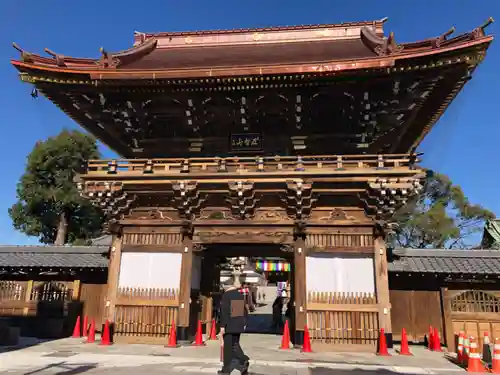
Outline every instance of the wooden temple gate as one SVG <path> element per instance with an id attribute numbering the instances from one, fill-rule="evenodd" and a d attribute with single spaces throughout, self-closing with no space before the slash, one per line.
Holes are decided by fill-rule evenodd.
<path id="1" fill-rule="evenodd" d="M 136 193 L 137 180 L 126 181 L 131 174 L 145 175 L 136 163 L 124 173 L 121 182 L 116 182 L 124 166 L 117 172 L 112 160 L 105 168 L 92 162 L 81 186 L 83 192 L 100 204 L 108 205 L 110 211 L 122 214 L 121 219 L 111 224 L 110 229 L 115 233 L 111 253 L 106 316 L 115 323 L 116 340 L 165 342 L 172 323 L 176 324 L 179 339 L 190 339 L 198 319 L 207 325 L 211 321 L 214 302 L 210 290 L 204 289 L 204 285 L 211 285 L 215 275 L 201 270 L 214 267 L 210 246 L 217 245 L 275 244 L 292 259 L 294 316 L 292 320 L 296 342 L 300 344 L 306 324 L 311 331 L 313 340 L 326 345 L 351 344 L 375 345 L 378 329 L 383 327 L 390 335 L 391 327 L 384 231 L 369 215 L 370 209 L 353 206 L 334 207 L 329 204 L 336 194 L 352 193 L 348 187 L 336 190 L 327 186 L 314 189 L 315 178 L 293 179 L 285 175 L 301 167 L 306 174 L 317 173 L 343 162 L 343 157 L 322 157 L 321 162 L 303 157 L 282 169 L 284 176 L 268 181 L 267 165 L 264 157 L 260 174 L 242 181 L 205 167 L 207 180 L 189 179 L 190 174 L 183 174 L 184 179 L 165 182 L 155 196 L 157 207 L 147 206 L 148 195 Z M 393 174 L 402 174 L 396 182 L 369 182 L 364 189 L 352 189 L 369 202 L 382 195 L 379 191 L 389 192 L 391 199 L 399 200 L 399 194 L 416 190 L 423 171 L 409 166 L 410 158 L 404 156 L 368 157 L 341 165 L 362 178 L 378 173 L 381 165 Z M 331 179 L 357 184 L 356 178 L 345 179 L 329 171 Z M 216 205 L 221 195 L 226 195 L 229 206 Z M 330 199 L 312 209 L 320 195 L 325 199 L 330 193 Z M 256 168 L 260 166 L 239 163 L 238 170 Z M 155 176 L 180 172 L 160 172 L 152 163 Z M 168 203 L 161 204 L 162 195 L 169 198 Z M 274 157 L 270 167 L 270 173 L 276 166 Z M 358 272 L 361 268 L 365 277 L 360 279 Z M 171 161 L 157 160 L 163 166 Z M 267 201 L 267 205 L 259 205 L 258 201 Z M 229 175 L 237 171 L 228 169 Z"/>
<path id="2" fill-rule="evenodd" d="M 392 334 L 384 236 L 387 219 L 413 194 L 418 194 L 426 172 L 417 166 L 416 148 L 482 60 L 492 38 L 484 33 L 491 20 L 468 33 L 451 38 L 453 30 L 421 42 L 397 44 L 394 34 L 384 38 L 384 20 L 377 21 L 248 30 L 149 34 L 136 32 L 134 47 L 118 53 L 103 52 L 99 59 L 72 58 L 49 51 L 50 57 L 43 57 L 15 46 L 22 56 L 11 63 L 19 70 L 23 81 L 34 84 L 36 89 L 126 160 L 90 160 L 79 181 L 80 192 L 104 209 L 114 239 L 110 264 L 106 316 L 116 323 L 116 337 L 163 338 L 172 322 L 177 322 L 179 339 L 187 339 L 194 315 L 209 319 L 208 298 L 203 305 L 193 308 L 192 292 L 201 289 L 200 278 L 193 277 L 205 243 L 277 243 L 293 254 L 295 341 L 300 344 L 304 326 L 308 323 L 317 341 L 329 343 L 374 343 L 374 334 L 380 327 Z M 361 268 L 366 277 L 357 281 L 348 267 Z"/>

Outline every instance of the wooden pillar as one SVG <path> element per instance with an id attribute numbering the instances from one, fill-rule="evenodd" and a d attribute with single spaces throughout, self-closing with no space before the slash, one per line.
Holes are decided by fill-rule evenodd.
<path id="1" fill-rule="evenodd" d="M 297 238 L 294 243 L 294 256 L 293 260 L 294 282 L 293 288 L 294 292 L 295 327 L 295 345 L 302 345 L 303 343 L 304 328 L 307 322 L 307 313 L 306 270 L 306 255 L 305 242 L 303 238 Z"/>
<path id="2" fill-rule="evenodd" d="M 444 287 L 440 289 L 440 297 L 442 305 L 443 315 L 443 320 L 442 325 L 443 329 L 442 336 L 445 340 L 445 344 L 447 348 L 448 352 L 456 352 L 456 348 L 455 335 L 453 331 L 452 311 L 451 304 L 451 298 L 448 288 Z"/>
<path id="3" fill-rule="evenodd" d="M 388 337 L 388 344 L 392 347 L 392 335 L 391 312 L 391 308 L 389 291 L 388 272 L 386 246 L 385 237 L 381 234 L 375 234 L 374 247 L 375 284 L 376 288 L 376 294 L 378 306 L 378 315 L 379 329 L 383 328 Z"/>
<path id="4" fill-rule="evenodd" d="M 206 326 L 206 331 L 208 335 L 212 329 L 213 309 L 213 299 L 212 295 L 214 282 L 214 277 L 216 268 L 215 259 L 213 255 L 207 252 L 202 255 L 202 269 L 200 290 L 201 294 L 205 297 L 205 307 L 204 305 L 205 316 L 202 318 L 207 321 Z"/>
<path id="5" fill-rule="evenodd" d="M 29 304 L 31 300 L 31 295 L 33 290 L 34 282 L 33 280 L 29 280 L 27 283 L 27 284 L 24 297 L 24 301 L 26 305 L 29 305 Z M 23 315 L 26 316 L 29 314 L 29 308 L 30 307 L 26 306 L 23 309 Z"/>
<path id="6" fill-rule="evenodd" d="M 73 283 L 72 299 L 73 301 L 77 301 L 80 299 L 81 287 L 81 281 L 79 280 L 74 280 Z"/>
<path id="7" fill-rule="evenodd" d="M 179 306 L 177 334 L 179 341 L 185 341 L 189 339 L 188 335 L 189 329 L 190 315 L 191 281 L 193 261 L 193 247 L 191 238 L 185 236 L 182 245 L 182 255 L 181 270 L 179 294 Z"/>
<path id="8" fill-rule="evenodd" d="M 115 302 L 117 297 L 119 276 L 120 271 L 122 248 L 122 239 L 121 235 L 117 234 L 113 234 L 112 241 L 112 245 L 110 251 L 110 258 L 108 270 L 107 291 L 106 295 L 105 308 L 105 319 L 111 322 L 115 322 Z"/>

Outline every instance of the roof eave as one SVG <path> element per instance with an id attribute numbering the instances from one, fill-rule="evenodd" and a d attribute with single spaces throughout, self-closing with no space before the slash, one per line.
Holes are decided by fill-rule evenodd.
<path id="1" fill-rule="evenodd" d="M 137 70 L 129 69 L 103 68 L 96 64 L 91 67 L 85 68 L 62 67 L 54 65 L 31 63 L 13 59 L 11 63 L 20 71 L 30 70 L 44 72 L 55 73 L 80 74 L 89 76 L 93 80 L 111 80 L 115 79 L 146 80 L 185 78 L 206 78 L 280 74 L 299 74 L 332 73 L 365 69 L 377 69 L 391 67 L 398 61 L 405 61 L 417 58 L 436 55 L 483 45 L 486 51 L 494 36 L 485 36 L 459 44 L 438 48 L 433 48 L 423 51 L 405 53 L 404 50 L 400 53 L 387 56 L 348 60 L 327 61 L 296 64 L 228 67 L 213 67 L 186 69 L 172 69 L 168 70 L 160 69 Z"/>

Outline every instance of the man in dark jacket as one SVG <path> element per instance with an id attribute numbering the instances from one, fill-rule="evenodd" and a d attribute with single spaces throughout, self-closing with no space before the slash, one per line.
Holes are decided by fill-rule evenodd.
<path id="1" fill-rule="evenodd" d="M 232 285 L 226 290 L 222 296 L 221 302 L 220 333 L 223 338 L 223 368 L 217 374 L 230 374 L 232 370 L 231 366 L 233 359 L 237 359 L 239 366 L 238 368 L 242 375 L 248 374 L 249 361 L 249 357 L 245 355 L 240 345 L 240 335 L 245 331 L 247 315 L 247 312 L 244 295 L 240 292 L 236 286 Z"/>

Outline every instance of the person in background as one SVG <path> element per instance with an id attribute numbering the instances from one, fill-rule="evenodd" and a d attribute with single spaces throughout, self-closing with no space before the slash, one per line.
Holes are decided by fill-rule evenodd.
<path id="1" fill-rule="evenodd" d="M 272 314 L 273 320 L 271 329 L 280 332 L 282 324 L 283 298 L 279 295 L 278 295 L 273 303 L 272 308 Z"/>
<path id="2" fill-rule="evenodd" d="M 231 367 L 233 358 L 237 360 L 239 365 L 238 369 L 242 375 L 247 375 L 249 366 L 249 357 L 243 351 L 240 345 L 240 340 L 241 334 L 245 331 L 248 312 L 246 306 L 245 297 L 240 291 L 234 280 L 233 284 L 224 291 L 221 301 L 220 334 L 223 340 L 223 368 L 217 372 L 221 375 L 230 374 L 233 369 Z"/>

